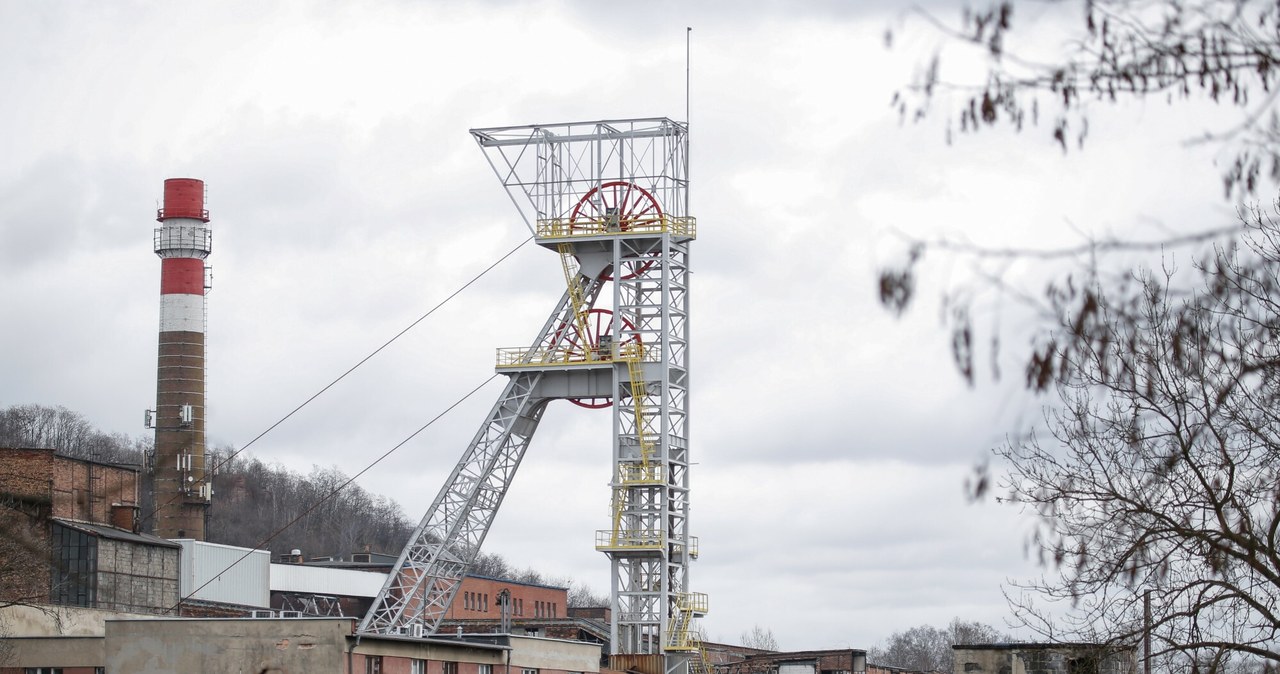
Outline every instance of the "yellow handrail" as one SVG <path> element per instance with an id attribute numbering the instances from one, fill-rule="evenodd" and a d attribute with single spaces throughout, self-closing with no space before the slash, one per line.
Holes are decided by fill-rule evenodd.
<path id="1" fill-rule="evenodd" d="M 654 347 L 647 347 L 629 342 L 621 345 L 613 344 L 609 350 L 597 349 L 593 351 L 594 359 L 589 361 L 581 350 L 576 348 L 539 346 L 535 347 L 503 347 L 496 350 L 496 365 L 501 368 L 524 367 L 534 367 L 548 365 L 597 365 L 615 360 L 621 362 L 633 360 L 640 362 L 659 362 L 661 358 L 661 350 Z"/>
<path id="2" fill-rule="evenodd" d="M 574 324 L 578 334 L 579 346 L 587 361 L 593 361 L 597 359 L 596 351 L 598 347 L 592 347 L 587 318 L 590 307 L 586 306 L 582 292 L 582 288 L 578 281 L 579 271 L 579 266 L 574 254 L 573 244 L 568 243 L 561 243 L 557 247 L 561 257 Z"/>
<path id="3" fill-rule="evenodd" d="M 673 216 L 665 215 L 625 221 L 625 229 L 619 226 L 617 220 L 606 217 L 565 219 L 555 218 L 538 220 L 535 229 L 536 237 L 540 239 L 557 239 L 609 235 L 614 235 L 671 233 L 676 235 L 696 238 L 696 219 L 689 216 Z"/>
<path id="4" fill-rule="evenodd" d="M 663 532 L 659 529 L 637 530 L 630 530 L 622 532 L 615 530 L 596 530 L 596 549 L 642 549 L 661 550 L 664 546 Z"/>

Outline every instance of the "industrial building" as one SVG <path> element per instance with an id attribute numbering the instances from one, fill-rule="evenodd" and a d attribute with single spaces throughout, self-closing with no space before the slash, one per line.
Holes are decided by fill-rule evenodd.
<path id="1" fill-rule="evenodd" d="M 1131 646 L 1085 643 L 997 643 L 993 644 L 958 644 L 952 646 L 954 657 L 953 674 L 1134 674 L 1137 670 L 1137 647 Z"/>
<path id="2" fill-rule="evenodd" d="M 0 674 L 23 674 L 34 671 L 59 671 L 63 674 L 94 674 L 98 672 L 287 672 L 469 674 L 592 674 L 599 672 L 600 648 L 598 644 L 508 635 L 467 635 L 448 637 L 374 636 L 356 634 L 354 618 L 143 618 L 122 616 L 104 618 L 102 632 L 94 635 L 61 635 L 10 637 L 0 640 L 9 652 L 7 666 L 0 666 Z"/>
<path id="3" fill-rule="evenodd" d="M 704 645 L 694 622 L 709 611 L 708 596 L 693 591 L 689 572 L 700 551 L 690 530 L 689 345 L 689 254 L 697 229 L 688 209 L 688 123 L 651 118 L 471 130 L 539 246 L 554 254 L 567 286 L 528 347 L 499 348 L 495 369 L 508 383 L 398 557 L 358 553 L 348 562 L 329 558 L 303 563 L 300 550 L 272 562 L 271 553 L 204 541 L 214 467 L 206 465 L 205 334 L 212 240 L 202 180 L 167 179 L 152 246 L 162 261 L 156 401 L 146 420 L 155 433 L 154 512 L 139 513 L 138 469 L 59 457 L 52 449 L 0 449 L 0 506 L 13 539 L 0 545 L 0 569 L 13 571 L 3 590 L 14 604 L 0 609 L 8 633 L 0 636 L 0 672 L 246 671 L 447 674 L 591 674 L 608 669 L 645 674 L 883 674 L 860 650 L 773 653 Z M 611 408 L 609 519 L 594 537 L 611 568 L 610 606 L 570 610 L 565 588 L 467 574 L 548 404 L 562 400 L 587 410 Z M 996 670 L 990 674 L 1041 674 Z"/>
<path id="4" fill-rule="evenodd" d="M 455 634 L 459 631 L 470 634 L 511 634 L 608 644 L 610 613 L 609 607 L 569 608 L 567 588 L 523 581 L 467 574 L 463 578 L 438 630 L 438 634 Z M 282 555 L 270 566 L 271 608 L 286 615 L 319 616 L 362 616 L 368 610 L 394 564 L 395 557 L 365 551 L 341 558 L 328 556 L 304 560 L 301 554 Z"/>
<path id="5" fill-rule="evenodd" d="M 355 619 L 325 618 L 275 619 L 107 620 L 104 641 L 104 663 L 107 672 L 165 671 L 170 672 L 288 672 L 464 674 L 561 674 L 598 672 L 599 645 L 512 636 L 415 638 L 406 636 L 372 636 L 355 634 Z"/>
<path id="6" fill-rule="evenodd" d="M 5 541 L 0 550 L 0 565 L 7 580 L 0 589 L 0 599 L 6 602 L 51 604 L 144 614 L 165 612 L 178 604 L 179 544 L 137 530 L 138 491 L 138 469 L 58 456 L 52 449 L 0 447 L 0 499 L 6 532 L 21 532 Z"/>

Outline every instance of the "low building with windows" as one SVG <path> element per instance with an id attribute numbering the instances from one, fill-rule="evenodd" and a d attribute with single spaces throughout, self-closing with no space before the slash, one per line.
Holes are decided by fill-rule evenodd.
<path id="1" fill-rule="evenodd" d="M 953 644 L 954 659 L 953 674 L 1134 674 L 1137 670 L 1136 647 L 1130 646 L 1083 643 L 998 643 L 994 644 Z"/>
<path id="2" fill-rule="evenodd" d="M 749 654 L 739 660 L 726 663 L 716 667 L 718 674 L 867 674 L 866 652 L 862 650 L 850 649 L 789 652 L 769 652 Z"/>
<path id="3" fill-rule="evenodd" d="M 355 634 L 356 620 L 339 618 L 251 619 L 135 619 L 107 620 L 103 649 L 105 669 L 114 672 L 145 671 L 284 671 L 368 674 L 595 674 L 599 672 L 600 646 L 571 641 L 502 635 L 468 635 L 445 637 L 372 636 Z"/>

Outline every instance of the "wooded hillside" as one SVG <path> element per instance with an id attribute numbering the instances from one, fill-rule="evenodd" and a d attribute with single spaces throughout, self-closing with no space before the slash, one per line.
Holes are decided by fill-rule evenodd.
<path id="1" fill-rule="evenodd" d="M 217 466 L 207 532 L 209 542 L 271 550 L 274 556 L 300 548 L 307 557 L 332 555 L 345 557 L 368 546 L 372 551 L 398 553 L 414 528 L 398 504 L 386 497 L 372 494 L 353 483 L 326 500 L 349 477 L 335 467 L 323 468 L 315 465 L 307 475 L 243 454 L 230 458 L 235 449 L 221 446 L 208 452 L 208 466 Z M 140 498 L 144 530 L 149 528 L 154 508 L 149 470 L 154 441 L 148 436 L 101 432 L 78 413 L 66 408 L 30 404 L 0 408 L 0 446 L 55 449 L 60 455 L 99 462 L 137 466 L 141 469 Z M 314 506 L 310 513 L 288 526 Z"/>

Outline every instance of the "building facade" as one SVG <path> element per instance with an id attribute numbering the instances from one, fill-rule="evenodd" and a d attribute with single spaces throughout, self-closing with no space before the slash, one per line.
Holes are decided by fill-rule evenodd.
<path id="1" fill-rule="evenodd" d="M 997 644 L 980 644 L 954 645 L 954 674 L 1134 674 L 1137 670 L 1136 651 L 1135 647 L 1082 643 L 1001 643 Z"/>
<path id="2" fill-rule="evenodd" d="M 136 613 L 162 613 L 177 605 L 179 545 L 138 531 L 138 469 L 60 456 L 53 449 L 25 448 L 0 448 L 0 569 L 0 600 L 22 604 L 50 604 Z"/>

